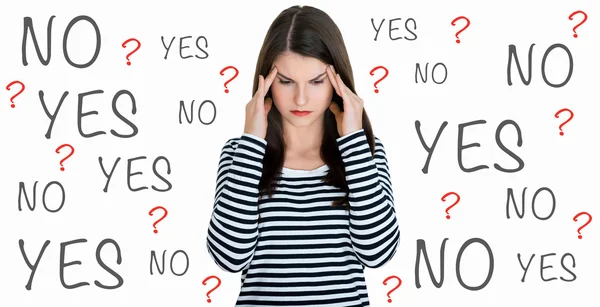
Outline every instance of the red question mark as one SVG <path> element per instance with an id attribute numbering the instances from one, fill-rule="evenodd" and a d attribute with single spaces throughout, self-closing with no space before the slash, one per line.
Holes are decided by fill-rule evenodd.
<path id="1" fill-rule="evenodd" d="M 227 84 L 237 77 L 239 73 L 238 69 L 233 66 L 227 66 L 220 71 L 220 75 L 223 76 L 225 71 L 231 68 L 235 70 L 235 75 L 226 82 L 225 83 L 224 85 L 225 89 L 225 93 L 229 93 L 229 91 L 227 88 Z"/>
<path id="2" fill-rule="evenodd" d="M 60 149 L 61 149 L 66 146 L 70 148 L 71 150 L 70 154 L 68 155 L 60 161 L 61 168 L 59 169 L 62 171 L 64 171 L 63 162 L 70 157 L 74 153 L 74 149 L 71 145 L 67 144 L 63 144 L 56 149 L 56 153 L 60 153 Z"/>
<path id="3" fill-rule="evenodd" d="M 398 284 L 391 290 L 387 293 L 388 299 L 388 303 L 391 303 L 392 301 L 391 297 L 390 299 L 390 294 L 398 288 L 399 288 L 402 282 L 400 278 L 392 275 L 392 276 L 387 277 L 383 282 L 384 285 L 387 285 L 388 280 L 394 278 L 398 280 Z"/>
<path id="4" fill-rule="evenodd" d="M 122 44 L 123 49 L 124 48 L 126 48 L 127 43 L 132 42 L 130 41 L 134 41 L 137 43 L 137 47 L 131 52 L 128 55 L 127 53 L 126 59 L 128 60 L 127 65 L 131 65 L 131 63 L 129 60 L 129 56 L 130 56 L 134 53 L 140 48 L 141 44 L 138 40 L 134 38 L 131 38 L 127 40 Z"/>
<path id="5" fill-rule="evenodd" d="M 22 88 L 21 89 L 19 92 L 11 97 L 10 100 L 12 102 L 11 107 L 14 108 L 15 106 L 13 99 L 23 92 L 25 88 L 24 84 L 22 82 L 18 81 L 14 81 L 10 83 L 6 86 L 7 91 L 8 90 L 10 90 L 11 86 L 17 83 L 21 85 Z"/>
<path id="6" fill-rule="evenodd" d="M 457 198 L 457 199 L 452 205 L 447 208 L 446 209 L 445 211 L 447 214 L 446 218 L 449 219 L 450 219 L 450 216 L 448 211 L 453 207 L 460 201 L 460 197 L 457 193 L 453 192 L 448 192 L 440 199 L 443 201 L 445 201 L 445 198 L 450 195 L 452 194 L 456 196 Z"/>
<path id="7" fill-rule="evenodd" d="M 161 206 L 158 206 L 154 208 L 149 212 L 150 217 L 151 216 L 153 216 L 153 212 L 158 209 L 160 209 L 164 210 L 164 215 L 159 219 L 155 222 L 154 222 L 153 226 L 155 229 L 152 231 L 155 233 L 157 233 L 159 231 L 156 229 L 156 224 L 158 223 L 162 220 L 167 216 L 168 212 L 165 208 Z"/>
<path id="8" fill-rule="evenodd" d="M 587 19 L 587 14 L 581 10 L 573 12 L 569 17 L 569 20 L 573 20 L 573 16 L 579 13 L 580 13 L 584 15 L 584 19 L 578 24 L 573 28 L 574 35 L 573 33 L 573 35 L 576 39 L 578 36 L 575 32 L 578 27 L 584 23 Z"/>
<path id="9" fill-rule="evenodd" d="M 208 280 L 212 278 L 216 278 L 218 282 L 218 284 L 213 288 L 209 291 L 208 291 L 206 295 L 207 295 L 208 299 L 207 300 L 208 303 L 211 303 L 211 300 L 209 296 L 211 292 L 212 292 L 217 288 L 220 286 L 221 282 L 220 278 L 216 276 L 212 275 L 204 279 L 203 284 L 204 285 L 206 285 L 207 280 Z"/>
<path id="10" fill-rule="evenodd" d="M 559 118 L 559 114 L 565 111 L 568 111 L 570 113 L 570 117 L 563 123 L 559 126 L 560 131 L 561 130 L 560 134 L 561 136 L 565 134 L 562 131 L 562 126 L 563 126 L 573 118 L 573 112 L 570 110 L 566 108 L 563 109 L 559 110 L 555 115 L 556 118 Z"/>
<path id="11" fill-rule="evenodd" d="M 590 223 L 592 219 L 592 217 L 589 213 L 585 212 L 581 212 L 577 214 L 573 219 L 576 223 L 578 217 L 584 214 L 588 216 L 589 218 L 587 222 L 582 226 L 578 228 L 578 232 L 579 234 L 578 238 L 581 239 L 582 239 L 582 235 L 580 233 L 581 229 L 582 229 Z"/>
<path id="12" fill-rule="evenodd" d="M 459 31 L 455 34 L 456 38 L 457 38 L 456 43 L 460 43 L 460 38 L 459 40 L 458 35 L 468 27 L 469 27 L 470 23 L 470 20 L 466 17 L 462 16 L 460 16 L 456 18 L 451 22 L 452 26 L 455 26 L 455 22 L 459 20 L 460 19 L 465 19 L 467 22 L 467 24 Z"/>
<path id="13" fill-rule="evenodd" d="M 387 77 L 389 73 L 388 69 L 383 66 L 376 66 L 378 67 L 375 67 L 370 71 L 370 75 L 373 76 L 375 71 L 379 69 L 384 69 L 385 71 L 385 72 L 384 76 L 377 80 L 374 84 L 375 89 L 374 92 L 377 93 L 380 91 L 377 88 L 377 84 Z"/>

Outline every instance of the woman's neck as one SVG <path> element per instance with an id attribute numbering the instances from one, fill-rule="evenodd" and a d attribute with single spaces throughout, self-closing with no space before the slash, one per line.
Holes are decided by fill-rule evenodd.
<path id="1" fill-rule="evenodd" d="M 320 151 L 323 135 L 323 125 L 314 125 L 302 127 L 296 127 L 289 124 L 284 124 L 283 131 L 284 131 L 283 136 L 287 152 L 300 153 L 309 153 L 317 151 Z"/>

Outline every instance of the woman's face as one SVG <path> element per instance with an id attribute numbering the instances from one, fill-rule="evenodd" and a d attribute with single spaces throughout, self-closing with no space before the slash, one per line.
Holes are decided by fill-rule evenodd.
<path id="1" fill-rule="evenodd" d="M 333 91 L 333 87 L 326 73 L 328 65 L 315 58 L 302 56 L 291 52 L 287 52 L 278 56 L 275 60 L 273 64 L 278 70 L 277 76 L 271 86 L 271 90 L 273 102 L 281 114 L 284 120 L 296 127 L 302 127 L 309 126 L 315 123 L 322 124 L 324 113 L 328 109 L 331 102 Z M 292 111 L 311 111 L 308 115 L 301 116 L 293 113 Z"/>

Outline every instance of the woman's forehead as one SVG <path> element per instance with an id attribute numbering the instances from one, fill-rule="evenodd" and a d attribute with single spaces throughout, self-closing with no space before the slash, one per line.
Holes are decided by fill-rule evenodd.
<path id="1" fill-rule="evenodd" d="M 316 58 L 304 56 L 294 53 L 286 53 L 280 55 L 275 59 L 274 64 L 277 68 L 279 75 L 283 75 L 285 78 L 295 80 L 311 80 L 320 77 L 325 71 L 328 65 Z"/>

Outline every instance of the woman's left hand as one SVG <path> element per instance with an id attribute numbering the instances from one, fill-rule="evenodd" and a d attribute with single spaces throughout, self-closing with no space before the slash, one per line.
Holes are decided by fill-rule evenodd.
<path id="1" fill-rule="evenodd" d="M 362 122 L 362 116 L 364 101 L 350 90 L 344 83 L 339 75 L 335 73 L 332 65 L 329 65 L 329 69 L 327 69 L 327 74 L 336 92 L 343 100 L 344 111 L 341 111 L 337 103 L 331 101 L 329 108 L 334 114 L 336 119 L 338 132 L 341 137 L 356 131 L 363 129 Z"/>

